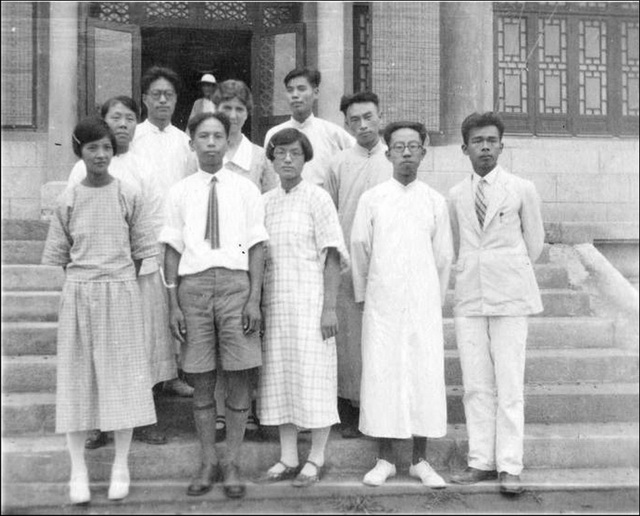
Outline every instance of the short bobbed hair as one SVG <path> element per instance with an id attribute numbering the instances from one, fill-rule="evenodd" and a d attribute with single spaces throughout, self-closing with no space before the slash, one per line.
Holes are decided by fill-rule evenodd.
<path id="1" fill-rule="evenodd" d="M 251 92 L 248 86 L 242 80 L 227 80 L 219 84 L 213 95 L 212 100 L 216 107 L 225 101 L 229 101 L 235 98 L 242 102 L 248 111 L 251 111 L 253 106 L 253 101 Z"/>
<path id="2" fill-rule="evenodd" d="M 116 96 L 111 98 L 104 102 L 101 108 L 101 117 L 105 119 L 107 114 L 112 107 L 117 104 L 121 104 L 135 113 L 137 122 L 140 118 L 140 110 L 138 105 L 132 97 L 124 96 Z"/>
<path id="3" fill-rule="evenodd" d="M 417 131 L 419 134 L 422 145 L 428 145 L 429 143 L 428 134 L 425 125 L 419 122 L 402 121 L 398 122 L 392 122 L 385 127 L 383 137 L 388 147 L 390 144 L 391 138 L 393 133 L 401 129 L 411 129 Z"/>
<path id="4" fill-rule="evenodd" d="M 72 148 L 77 157 L 82 158 L 82 148 L 87 144 L 101 139 L 105 137 L 109 138 L 113 148 L 114 157 L 117 153 L 117 145 L 115 136 L 105 120 L 97 116 L 93 116 L 81 120 L 76 126 L 72 135 Z"/>
<path id="5" fill-rule="evenodd" d="M 272 136 L 267 145 L 266 151 L 266 155 L 269 160 L 273 162 L 275 160 L 274 151 L 277 146 L 292 144 L 299 141 L 304 154 L 305 162 L 311 161 L 313 158 L 313 149 L 309 140 L 305 134 L 294 128 L 287 128 L 279 131 Z"/>
<path id="6" fill-rule="evenodd" d="M 216 119 L 221 122 L 224 127 L 227 138 L 229 136 L 230 126 L 231 125 L 228 116 L 221 112 L 216 112 L 214 113 L 208 112 L 196 114 L 188 123 L 188 131 L 191 138 L 193 139 L 194 133 L 198 128 L 204 121 L 212 118 Z"/>
<path id="7" fill-rule="evenodd" d="M 468 145 L 469 135 L 472 129 L 490 126 L 494 126 L 498 128 L 500 140 L 502 140 L 505 128 L 502 120 L 495 112 L 486 112 L 481 114 L 476 112 L 466 117 L 461 126 L 461 131 L 464 145 Z"/>

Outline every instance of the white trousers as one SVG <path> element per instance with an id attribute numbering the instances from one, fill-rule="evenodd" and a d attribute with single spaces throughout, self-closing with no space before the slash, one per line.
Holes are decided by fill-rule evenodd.
<path id="1" fill-rule="evenodd" d="M 455 317 L 456 335 L 462 369 L 464 393 L 463 399 L 469 443 L 468 466 L 482 470 L 496 470 L 519 476 L 523 468 L 524 410 L 524 377 L 528 320 L 526 316 L 498 316 L 494 317 Z"/>

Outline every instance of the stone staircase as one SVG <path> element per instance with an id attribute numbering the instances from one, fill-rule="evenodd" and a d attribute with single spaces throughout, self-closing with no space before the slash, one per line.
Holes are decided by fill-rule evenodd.
<path id="1" fill-rule="evenodd" d="M 527 355 L 525 401 L 525 471 L 522 479 L 532 489 L 607 489 L 638 490 L 639 371 L 637 346 L 630 351 L 617 346 L 614 321 L 592 315 L 590 295 L 572 286 L 567 268 L 550 261 L 549 245 L 535 267 L 545 309 L 542 315 L 531 318 Z M 56 326 L 59 295 L 64 278 L 61 269 L 39 265 L 47 226 L 45 222 L 3 222 L 2 360 L 3 364 L 2 397 L 3 507 L 8 508 L 66 504 L 69 463 L 64 436 L 55 434 Z M 190 399 L 166 397 L 160 401 L 159 420 L 170 438 L 168 445 L 154 446 L 133 442 L 129 463 L 133 481 L 130 502 L 193 500 L 184 491 L 199 462 Z M 377 451 L 373 439 L 344 440 L 335 431 L 328 446 L 329 473 L 317 493 L 416 493 L 419 486 L 407 476 L 408 463 L 400 464 L 399 476 L 378 492 L 360 484 L 361 476 L 372 466 Z M 455 343 L 450 290 L 445 309 L 445 351 L 449 426 L 447 437 L 429 441 L 429 461 L 445 476 L 465 466 L 467 445 L 462 402 L 461 371 Z M 245 443 L 240 466 L 248 478 L 264 470 L 280 457 L 276 429 L 268 429 L 264 441 Z M 93 485 L 97 486 L 92 504 L 107 503 L 106 490 L 113 453 L 112 445 L 86 453 Z M 248 497 L 300 497 L 300 491 L 286 485 L 268 486 L 249 485 Z M 468 487 L 450 486 L 456 492 L 498 491 L 495 483 Z M 302 434 L 303 450 L 308 447 L 308 435 Z M 216 489 L 208 496 L 223 497 Z"/>

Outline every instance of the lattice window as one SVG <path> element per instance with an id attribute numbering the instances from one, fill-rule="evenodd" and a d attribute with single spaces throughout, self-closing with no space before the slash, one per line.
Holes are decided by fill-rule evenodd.
<path id="1" fill-rule="evenodd" d="M 99 2 L 99 20 L 121 23 L 130 23 L 130 17 L 129 2 Z"/>
<path id="2" fill-rule="evenodd" d="M 290 4 L 271 5 L 265 4 L 263 11 L 263 23 L 265 27 L 272 28 L 281 25 L 297 22 L 296 8 Z"/>
<path id="3" fill-rule="evenodd" d="M 209 20 L 224 21 L 231 21 L 248 22 L 249 20 L 246 2 L 224 2 L 210 1 L 205 3 L 205 12 L 204 10 L 205 19 Z"/>
<path id="4" fill-rule="evenodd" d="M 145 2 L 146 11 L 146 15 L 150 18 L 179 19 L 189 19 L 189 9 L 188 2 Z"/>
<path id="5" fill-rule="evenodd" d="M 607 115 L 607 25 L 605 21 L 579 21 L 579 95 L 580 107 L 579 114 L 584 115 Z"/>
<path id="6" fill-rule="evenodd" d="M 353 35 L 354 41 L 353 45 L 354 51 L 354 92 L 371 90 L 371 16 L 369 6 L 365 4 L 361 5 L 355 4 L 353 10 Z"/>
<path id="7" fill-rule="evenodd" d="M 567 24 L 565 18 L 551 20 L 543 19 L 538 19 L 539 41 L 538 51 L 539 101 L 539 112 L 547 114 L 567 114 Z"/>
<path id="8" fill-rule="evenodd" d="M 498 74 L 500 87 L 499 102 L 499 111 L 513 113 L 527 113 L 527 99 L 528 93 L 526 59 L 527 55 L 526 18 L 500 17 L 498 21 L 498 30 L 497 34 L 498 40 Z"/>
<path id="9" fill-rule="evenodd" d="M 33 128 L 36 124 L 36 102 L 35 104 L 37 68 L 35 57 L 37 32 L 35 30 L 36 9 L 34 2 L 6 2 L 2 8 L 2 64 L 1 99 L 3 128 Z"/>
<path id="10" fill-rule="evenodd" d="M 258 59 L 259 66 L 260 88 L 259 100 L 261 113 L 269 115 L 273 114 L 274 98 L 274 81 L 275 55 L 275 38 L 271 37 L 264 37 L 261 42 Z"/>
<path id="11" fill-rule="evenodd" d="M 639 26 L 638 22 L 622 22 L 621 27 L 622 72 L 622 114 L 625 116 L 639 116 L 639 109 L 638 105 L 639 93 Z"/>
<path id="12" fill-rule="evenodd" d="M 639 68 L 637 2 L 494 2 L 495 24 L 495 92 L 497 109 L 503 114 L 512 130 L 537 134 L 604 134 L 625 135 L 638 134 L 638 88 Z"/>

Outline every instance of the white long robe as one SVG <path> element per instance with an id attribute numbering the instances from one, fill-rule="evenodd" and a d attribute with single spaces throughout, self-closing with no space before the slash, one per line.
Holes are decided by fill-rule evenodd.
<path id="1" fill-rule="evenodd" d="M 449 215 L 444 197 L 424 183 L 416 180 L 406 187 L 393 178 L 365 192 L 360 199 L 351 234 L 352 263 L 355 297 L 357 302 L 366 301 L 363 319 L 361 400 L 359 429 L 366 435 L 384 438 L 408 438 L 412 436 L 441 437 L 446 434 L 447 422 L 442 315 L 441 305 L 447 288 L 453 252 Z"/>

